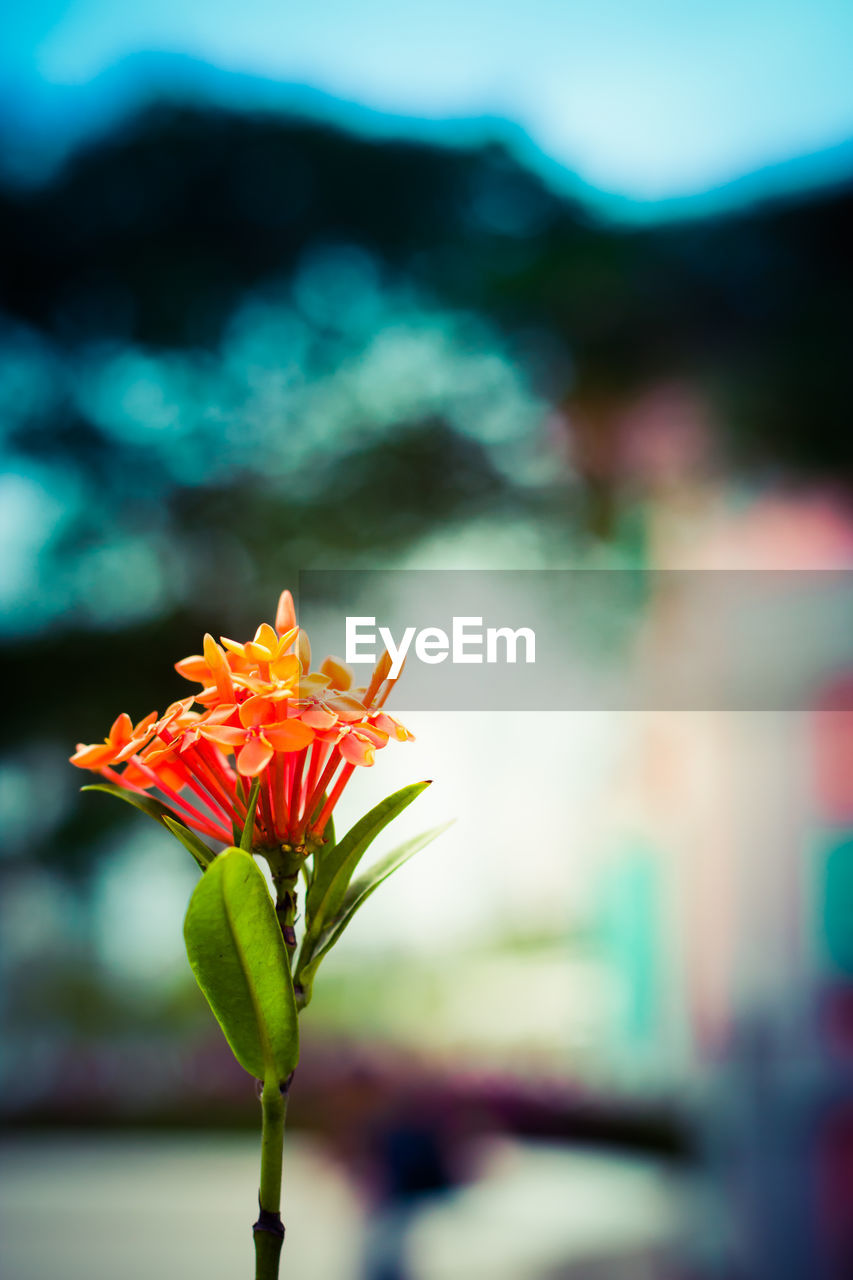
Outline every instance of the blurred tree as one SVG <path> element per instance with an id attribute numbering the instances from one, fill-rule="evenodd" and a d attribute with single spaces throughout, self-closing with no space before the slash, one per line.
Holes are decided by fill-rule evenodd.
<path id="1" fill-rule="evenodd" d="M 499 144 L 441 148 L 423 143 L 369 141 L 325 125 L 264 115 L 161 105 L 78 153 L 41 188 L 0 188 L 0 295 L 5 318 L 0 336 L 7 464 L 19 478 L 11 524 L 38 543 L 38 569 L 7 593 L 14 607 L 2 654 L 18 675 L 7 690 L 7 746 L 49 742 L 66 755 L 77 735 L 98 738 L 122 700 L 131 668 L 137 716 L 182 690 L 163 681 L 173 659 L 197 648 L 212 611 L 235 633 L 305 565 L 386 562 L 435 528 L 477 517 L 530 519 L 572 532 L 583 523 L 558 433 L 582 418 L 593 437 L 571 441 L 596 535 L 610 532 L 623 476 L 607 459 L 617 448 L 611 407 L 673 377 L 697 386 L 732 430 L 724 448 L 742 465 L 850 483 L 849 405 L 850 187 L 728 215 L 639 230 L 601 223 L 579 202 L 559 197 Z M 78 863 L 84 824 L 78 813 L 40 842 L 44 856 Z M 55 698 L 32 699 L 44 671 L 73 671 Z M 566 409 L 549 445 L 540 438 L 550 404 Z M 101 805 L 88 822 L 122 821 Z"/>

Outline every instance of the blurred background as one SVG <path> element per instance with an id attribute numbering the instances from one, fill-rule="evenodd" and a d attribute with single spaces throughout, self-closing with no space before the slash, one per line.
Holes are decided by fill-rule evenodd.
<path id="1" fill-rule="evenodd" d="M 853 10 L 842 0 L 562 4 L 557 0 L 288 5 L 34 0 L 6 11 L 0 43 L 0 349 L 2 654 L 6 677 L 0 781 L 3 1142 L 0 1265 L 7 1280 L 247 1274 L 257 1161 L 257 1103 L 191 980 L 180 930 L 196 869 L 182 849 L 139 816 L 79 789 L 67 758 L 78 741 L 99 741 L 120 709 L 138 718 L 188 691 L 171 666 L 210 631 L 243 637 L 273 613 L 279 591 L 307 568 L 542 568 L 841 569 L 853 567 L 849 231 L 853 209 Z M 389 750 L 347 793 L 338 827 L 403 782 L 433 776 L 436 785 L 399 823 L 400 836 L 454 816 L 455 827 L 375 896 L 326 966 L 308 1013 L 286 1144 L 284 1266 L 313 1280 L 777 1280 L 853 1276 L 853 709 L 853 672 L 828 669 L 810 712 L 416 714 L 417 742 Z M 637 609 L 636 633 L 677 659 L 692 601 L 649 598 Z"/>

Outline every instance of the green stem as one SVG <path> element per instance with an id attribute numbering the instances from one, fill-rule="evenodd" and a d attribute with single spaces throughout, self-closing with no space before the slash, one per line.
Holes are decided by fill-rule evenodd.
<path id="1" fill-rule="evenodd" d="M 295 924 L 297 905 L 296 876 L 273 880 L 276 890 L 275 909 L 288 957 L 291 962 L 296 946 Z"/>
<path id="2" fill-rule="evenodd" d="M 278 1280 L 280 1255 L 284 1237 L 280 1211 L 284 1128 L 290 1079 L 280 1088 L 276 1078 L 265 1078 L 261 1095 L 262 1119 L 261 1163 L 259 1195 L 260 1215 L 253 1228 L 256 1260 L 255 1280 Z M 290 966 L 296 942 L 294 927 L 296 912 L 296 882 L 304 860 L 304 850 L 284 845 L 278 850 L 262 850 L 271 868 L 276 894 L 275 908 Z"/>
<path id="3" fill-rule="evenodd" d="M 284 1235 L 280 1212 L 284 1131 L 287 1103 L 287 1085 L 283 1093 L 274 1077 L 268 1077 L 264 1082 L 261 1098 L 262 1120 L 261 1162 L 259 1195 L 260 1215 L 253 1229 L 256 1261 L 255 1280 L 277 1280 L 279 1273 L 279 1261 Z"/>
<path id="4" fill-rule="evenodd" d="M 266 850 L 265 855 L 269 864 L 276 893 L 275 908 L 289 960 L 292 960 L 296 945 L 295 923 L 297 910 L 297 883 L 300 872 L 304 867 L 306 850 L 304 845 L 292 846 L 284 844 L 277 850 Z"/>

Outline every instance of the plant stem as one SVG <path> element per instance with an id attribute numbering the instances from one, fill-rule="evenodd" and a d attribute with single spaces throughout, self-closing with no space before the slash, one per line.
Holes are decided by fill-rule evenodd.
<path id="1" fill-rule="evenodd" d="M 266 850 L 265 855 L 269 864 L 275 889 L 275 908 L 288 958 L 291 962 L 296 946 L 296 936 L 294 927 L 297 909 L 297 881 L 305 863 L 306 849 L 305 845 L 293 846 L 284 843 L 279 850 Z"/>
<path id="2" fill-rule="evenodd" d="M 283 1093 L 274 1077 L 268 1077 L 264 1082 L 261 1098 L 262 1120 L 261 1162 L 259 1195 L 260 1215 L 253 1229 L 256 1261 L 255 1280 L 277 1280 L 279 1273 L 279 1261 L 284 1235 L 280 1212 L 284 1131 L 287 1102 L 287 1085 Z"/>

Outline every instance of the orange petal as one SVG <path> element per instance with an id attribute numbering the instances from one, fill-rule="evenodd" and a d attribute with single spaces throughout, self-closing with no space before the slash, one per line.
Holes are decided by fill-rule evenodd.
<path id="1" fill-rule="evenodd" d="M 135 726 L 131 739 L 115 754 L 113 763 L 122 763 L 141 750 L 154 735 L 156 731 L 157 711 L 151 713 Z"/>
<path id="2" fill-rule="evenodd" d="M 262 696 L 254 696 L 241 703 L 239 709 L 239 717 L 242 724 L 247 727 L 257 727 L 275 718 L 273 706 L 269 699 Z"/>
<path id="3" fill-rule="evenodd" d="M 200 730 L 201 736 L 221 746 L 232 749 L 244 743 L 246 739 L 245 731 L 235 726 L 217 725 L 205 725 Z"/>
<path id="4" fill-rule="evenodd" d="M 77 750 L 70 758 L 70 762 L 77 767 L 91 769 L 96 769 L 110 763 L 115 753 L 112 747 L 104 744 L 79 744 Z"/>
<path id="5" fill-rule="evenodd" d="M 383 747 L 389 742 L 389 736 L 387 732 L 368 723 L 364 723 L 357 726 L 353 731 L 356 736 L 365 738 L 377 747 Z"/>
<path id="6" fill-rule="evenodd" d="M 165 786 L 170 787 L 173 791 L 180 792 L 186 784 L 186 777 L 167 764 L 160 767 L 157 771 L 158 778 Z"/>
<path id="7" fill-rule="evenodd" d="M 334 727 L 328 730 L 315 729 L 315 737 L 317 740 L 327 744 L 337 744 L 344 735 L 342 732 L 342 728 L 338 723 Z"/>
<path id="8" fill-rule="evenodd" d="M 206 633 L 204 639 L 204 655 L 214 679 L 219 697 L 225 702 L 231 702 L 235 701 L 230 669 L 226 660 L 224 651 L 216 642 L 210 633 Z"/>
<path id="9" fill-rule="evenodd" d="M 129 787 L 138 787 L 144 789 L 151 788 L 154 784 L 152 779 L 131 762 L 130 762 L 122 773 L 122 781 Z"/>
<path id="10" fill-rule="evenodd" d="M 250 690 L 256 693 L 265 692 L 269 689 L 269 681 L 255 675 L 240 673 L 235 673 L 233 682 L 238 688 L 242 688 Z"/>
<path id="11" fill-rule="evenodd" d="M 369 684 L 365 692 L 364 701 L 369 706 L 389 673 L 393 662 L 387 649 L 378 660 Z"/>
<path id="12" fill-rule="evenodd" d="M 373 765 L 375 760 L 375 748 L 373 744 L 365 739 L 353 734 L 347 733 L 341 740 L 339 747 L 341 755 L 347 762 L 368 767 Z"/>
<path id="13" fill-rule="evenodd" d="M 177 749 L 177 742 L 168 743 L 168 744 L 159 739 L 155 739 L 145 752 L 143 758 L 146 764 L 153 768 L 159 766 L 162 761 L 172 756 Z"/>
<path id="14" fill-rule="evenodd" d="M 197 716 L 198 720 L 205 725 L 218 724 L 226 724 L 238 710 L 238 706 L 235 702 L 230 704 L 222 704 L 209 710 L 204 712 L 202 716 Z"/>
<path id="15" fill-rule="evenodd" d="M 176 670 L 180 675 L 189 680 L 204 683 L 210 678 L 210 672 L 208 666 L 203 656 L 199 655 L 191 655 L 174 664 Z"/>
<path id="16" fill-rule="evenodd" d="M 414 740 L 414 734 L 393 717 L 383 711 L 371 717 L 371 723 L 378 728 L 399 741 L 405 741 Z"/>
<path id="17" fill-rule="evenodd" d="M 167 727 L 188 714 L 192 705 L 193 700 L 191 697 L 184 700 L 173 702 L 167 709 L 155 727 L 155 734 Z"/>
<path id="18" fill-rule="evenodd" d="M 263 736 L 272 746 L 276 750 L 286 752 L 300 751 L 310 744 L 314 738 L 314 732 L 304 721 L 297 719 L 292 719 L 279 724 L 266 726 L 263 731 Z"/>
<path id="19" fill-rule="evenodd" d="M 286 589 L 281 593 L 278 603 L 275 624 L 276 631 L 281 635 L 296 626 L 296 617 L 292 593 Z"/>
<path id="20" fill-rule="evenodd" d="M 120 749 L 128 743 L 133 738 L 133 725 L 128 713 L 121 713 L 116 719 L 111 727 L 108 737 L 109 744 L 115 749 Z"/>
<path id="21" fill-rule="evenodd" d="M 220 702 L 220 696 L 216 685 L 212 685 L 203 689 L 195 695 L 195 701 L 205 707 L 212 706 Z M 232 695 L 231 702 L 235 700 Z"/>
<path id="22" fill-rule="evenodd" d="M 234 673 L 238 672 L 245 673 L 251 672 L 253 668 L 253 661 L 245 652 L 241 653 L 232 650 L 228 650 L 225 654 L 226 660 L 231 671 Z"/>
<path id="23" fill-rule="evenodd" d="M 329 697 L 325 698 L 326 705 L 333 709 L 340 719 L 348 723 L 360 720 L 366 715 L 366 707 L 354 697 L 344 695 L 339 697 Z"/>
<path id="24" fill-rule="evenodd" d="M 261 773 L 269 763 L 273 756 L 273 747 L 261 737 L 257 736 L 249 739 L 237 757 L 237 770 L 243 777 L 254 777 Z"/>
<path id="25" fill-rule="evenodd" d="M 337 717 L 329 708 L 318 704 L 310 704 L 300 715 L 301 721 L 315 729 L 326 730 L 332 728 L 337 722 Z"/>

